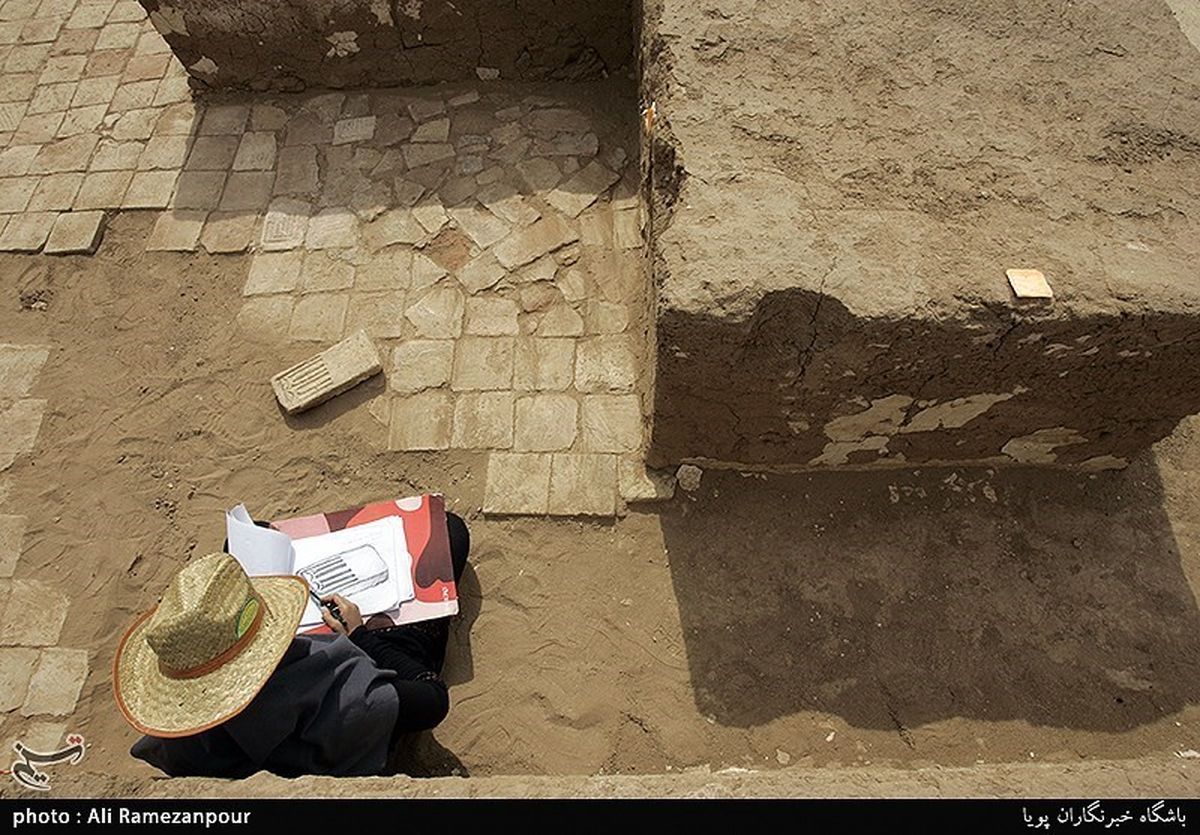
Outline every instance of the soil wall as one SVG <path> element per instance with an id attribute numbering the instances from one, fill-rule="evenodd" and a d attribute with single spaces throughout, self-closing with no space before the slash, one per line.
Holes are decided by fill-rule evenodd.
<path id="1" fill-rule="evenodd" d="M 306 88 L 411 85 L 464 80 L 595 80 L 631 69 L 634 35 L 630 0 L 589 4 L 575 0 L 519 0 L 499 4 L 484 0 L 363 0 L 240 0 L 236 3 L 201 0 L 140 0 L 153 22 L 197 83 L 212 88 L 298 90 Z"/>

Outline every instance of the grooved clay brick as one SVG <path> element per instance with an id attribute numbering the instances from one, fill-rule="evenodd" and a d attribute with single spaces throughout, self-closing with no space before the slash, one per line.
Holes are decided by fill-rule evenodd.
<path id="1" fill-rule="evenodd" d="M 295 414 L 311 408 L 345 391 L 382 370 L 380 359 L 375 347 L 364 331 L 360 331 L 320 353 L 274 376 L 271 381 L 278 401 L 288 414 Z"/>

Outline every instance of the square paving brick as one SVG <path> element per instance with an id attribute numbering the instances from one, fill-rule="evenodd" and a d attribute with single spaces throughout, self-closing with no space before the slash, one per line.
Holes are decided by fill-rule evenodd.
<path id="1" fill-rule="evenodd" d="M 230 168 L 236 155 L 239 143 L 237 137 L 221 136 L 200 136 L 195 139 L 185 167 L 189 170 L 226 170 Z"/>
<path id="2" fill-rule="evenodd" d="M 164 55 L 145 55 L 131 58 L 125 68 L 122 78 L 123 82 L 158 80 L 164 76 L 170 60 L 170 56 Z"/>
<path id="3" fill-rule="evenodd" d="M 316 148 L 310 145 L 288 146 L 279 151 L 277 172 L 273 190 L 275 194 L 306 194 L 317 190 L 319 173 Z"/>
<path id="4" fill-rule="evenodd" d="M 580 340 L 577 347 L 576 370 L 576 387 L 585 392 L 599 392 L 603 391 L 620 392 L 631 391 L 636 383 L 637 375 L 636 362 L 627 337 L 620 335 L 610 335 Z"/>
<path id="5" fill-rule="evenodd" d="M 336 207 L 321 210 L 309 220 L 305 241 L 306 248 L 312 250 L 353 247 L 357 242 L 357 220 L 353 212 L 346 208 Z"/>
<path id="6" fill-rule="evenodd" d="M 465 300 L 465 319 L 464 332 L 470 335 L 493 336 L 515 335 L 519 333 L 518 319 L 519 309 L 515 301 L 497 297 L 472 297 Z"/>
<path id="7" fill-rule="evenodd" d="M 131 110 L 123 113 L 118 117 L 111 130 L 112 138 L 120 141 L 139 140 L 147 140 L 153 135 L 154 129 L 160 115 L 157 108 L 144 108 L 146 109 Z"/>
<path id="8" fill-rule="evenodd" d="M 572 396 L 564 394 L 539 394 L 522 398 L 516 402 L 514 448 L 518 451 L 564 451 L 570 449 L 577 435 L 578 413 L 578 403 Z"/>
<path id="9" fill-rule="evenodd" d="M 300 289 L 306 293 L 346 290 L 354 286 L 355 269 L 352 264 L 324 252 L 312 252 L 305 257 L 301 274 Z"/>
<path id="10" fill-rule="evenodd" d="M 271 192 L 274 176 L 273 172 L 234 172 L 229 175 L 219 206 L 222 211 L 261 211 L 266 210 L 271 200 Z"/>
<path id="11" fill-rule="evenodd" d="M 224 189 L 227 175 L 222 171 L 191 171 L 185 170 L 179 174 L 174 195 L 171 204 L 173 208 L 186 209 L 213 210 L 218 207 Z"/>
<path id="12" fill-rule="evenodd" d="M 389 450 L 400 451 L 446 450 L 450 447 L 453 416 L 452 396 L 447 391 L 435 390 L 398 397 L 393 400 L 389 432 Z"/>
<path id="13" fill-rule="evenodd" d="M 87 57 L 83 55 L 58 55 L 48 59 L 39 77 L 39 84 L 46 84 L 63 82 L 78 81 L 83 78 Z"/>
<path id="14" fill-rule="evenodd" d="M 623 395 L 589 395 L 584 398 L 581 412 L 580 449 L 589 452 L 632 452 L 640 449 L 643 437 L 642 413 L 638 396 L 633 394 Z"/>
<path id="15" fill-rule="evenodd" d="M 95 155 L 88 166 L 88 170 L 95 171 L 103 171 L 122 170 L 131 171 L 136 168 L 137 161 L 144 148 L 144 143 L 137 141 L 127 141 L 119 142 L 111 140 L 104 140 L 98 144 L 95 150 Z"/>
<path id="16" fill-rule="evenodd" d="M 290 198 L 277 198 L 270 203 L 264 221 L 261 240 L 262 249 L 272 251 L 295 249 L 303 244 L 306 234 L 312 207 L 308 203 Z"/>
<path id="17" fill-rule="evenodd" d="M 243 334 L 254 341 L 265 342 L 279 342 L 285 338 L 289 327 L 294 306 L 294 300 L 289 296 L 267 296 L 248 299 L 244 302 L 236 320 L 239 328 Z"/>
<path id="18" fill-rule="evenodd" d="M 455 402 L 452 444 L 455 449 L 510 449 L 513 443 L 514 400 L 512 391 L 471 392 L 459 394 Z"/>
<path id="19" fill-rule="evenodd" d="M 537 332 L 540 337 L 562 337 L 579 336 L 584 333 L 584 323 L 581 315 L 570 306 L 564 303 L 553 306 L 542 314 L 537 324 Z"/>
<path id="20" fill-rule="evenodd" d="M 84 51 L 88 53 L 84 77 L 119 76 L 123 71 L 129 58 L 128 50 L 118 49 L 95 50 L 93 46 Z"/>
<path id="21" fill-rule="evenodd" d="M 344 294 L 334 293 L 305 295 L 295 304 L 288 333 L 292 339 L 306 341 L 336 341 L 342 337 L 348 304 L 348 299 Z"/>
<path id="22" fill-rule="evenodd" d="M 0 648 L 0 713 L 14 710 L 22 705 L 40 653 L 36 648 Z"/>
<path id="23" fill-rule="evenodd" d="M 101 29 L 96 45 L 96 49 L 122 49 L 134 47 L 137 43 L 140 32 L 139 24 L 130 22 L 105 24 Z"/>
<path id="24" fill-rule="evenodd" d="M 21 516 L 0 515 L 0 578 L 11 578 L 15 570 L 21 550 L 26 524 L 26 518 Z"/>
<path id="25" fill-rule="evenodd" d="M 56 134 L 56 138 L 66 138 L 91 133 L 97 131 L 101 125 L 107 109 L 105 105 L 88 106 L 68 109 L 65 114 Z"/>
<path id="26" fill-rule="evenodd" d="M 359 290 L 368 291 L 401 290 L 410 288 L 413 258 L 411 252 L 403 248 L 390 248 L 373 254 L 357 267 L 355 287 Z"/>
<path id="27" fill-rule="evenodd" d="M 514 368 L 514 389 L 529 391 L 560 391 L 570 387 L 574 377 L 574 359 L 575 349 L 574 340 L 567 339 L 525 338 L 517 341 Z"/>
<path id="28" fill-rule="evenodd" d="M 12 177 L 0 179 L 0 213 L 8 214 L 21 212 L 25 210 L 38 184 L 38 179 L 34 177 Z"/>
<path id="29" fill-rule="evenodd" d="M 56 212 L 41 212 L 39 213 L 27 213 L 13 216 L 0 233 L 0 251 L 25 252 L 36 252 L 41 249 L 47 238 L 56 218 Z M 0 427 L 0 439 L 4 430 Z M 0 452 L 5 451 L 0 447 Z"/>
<path id="30" fill-rule="evenodd" d="M 347 317 L 347 330 L 362 329 L 372 338 L 389 339 L 402 337 L 406 329 L 406 321 L 404 317 L 405 297 L 403 292 L 394 291 L 390 292 L 362 293 L 357 292 L 351 295 Z"/>
<path id="31" fill-rule="evenodd" d="M 304 259 L 303 252 L 266 252 L 257 254 L 252 261 L 247 280 L 243 292 L 244 296 L 264 295 L 290 292 L 296 289 L 299 285 Z"/>
<path id="32" fill-rule="evenodd" d="M 64 24 L 64 28 L 71 29 L 99 29 L 105 22 L 110 10 L 109 3 L 83 3 L 78 5 Z"/>
<path id="33" fill-rule="evenodd" d="M 159 80 L 144 80 L 134 82 L 120 83 L 113 94 L 109 107 L 111 112 L 121 112 L 152 107 L 159 84 Z"/>
<path id="34" fill-rule="evenodd" d="M 250 132 L 242 135 L 233 163 L 233 170 L 270 170 L 274 167 L 276 156 L 276 141 L 274 133 L 264 132 Z"/>
<path id="35" fill-rule="evenodd" d="M 59 82 L 50 84 L 44 84 L 38 87 L 29 103 L 26 113 L 33 114 L 51 113 L 64 111 L 71 106 L 78 82 Z"/>
<path id="36" fill-rule="evenodd" d="M 148 239 L 146 249 L 150 251 L 196 251 L 207 213 L 203 211 L 182 209 L 173 209 L 160 214 Z"/>
<path id="37" fill-rule="evenodd" d="M 225 105 L 210 106 L 207 110 L 200 125 L 199 132 L 200 136 L 221 135 L 237 135 L 243 133 L 250 110 L 248 105 L 233 104 Z"/>
<path id="38" fill-rule="evenodd" d="M 140 5 L 136 0 L 118 0 L 107 19 L 109 23 L 140 21 L 146 18 L 146 14 Z"/>
<path id="39" fill-rule="evenodd" d="M 494 452 L 489 455 L 488 460 L 483 509 L 485 513 L 502 514 L 544 515 L 548 511 L 552 455 L 535 453 L 512 453 Z"/>
<path id="40" fill-rule="evenodd" d="M 63 111 L 43 114 L 26 114 L 22 119 L 20 125 L 13 135 L 13 144 L 41 144 L 51 142 L 56 136 L 64 117 Z M 38 171 L 34 173 L 46 173 L 43 171 Z"/>
<path id="41" fill-rule="evenodd" d="M 59 214 L 44 246 L 44 252 L 48 254 L 89 254 L 94 252 L 99 245 L 104 230 L 106 217 L 104 211 L 81 211 Z"/>
<path id="42" fill-rule="evenodd" d="M 109 104 L 112 100 L 120 82 L 120 77 L 116 75 L 89 77 L 82 79 L 78 84 L 71 102 L 72 106 L 79 107 L 90 105 Z"/>
<path id="43" fill-rule="evenodd" d="M 461 335 L 464 309 L 464 301 L 462 293 L 456 289 L 447 287 L 434 287 L 418 297 L 408 308 L 405 313 L 406 318 L 413 324 L 419 336 L 437 339 L 455 338 Z"/>
<path id="44" fill-rule="evenodd" d="M 36 87 L 39 76 L 35 73 L 13 73 L 5 72 L 0 74 L 0 101 L 7 102 L 17 102 L 26 103 Z"/>
<path id="45" fill-rule="evenodd" d="M 71 208 L 83 180 L 83 174 L 71 172 L 44 176 L 39 180 L 37 188 L 32 196 L 26 209 L 30 211 L 63 211 Z"/>
<path id="46" fill-rule="evenodd" d="M 17 130 L 27 110 L 27 105 L 24 101 L 19 103 L 12 103 L 0 104 L 0 132 L 8 133 Z"/>
<path id="47" fill-rule="evenodd" d="M 170 105 L 160 110 L 153 132 L 157 135 L 193 135 L 196 123 L 200 120 L 200 108 L 195 102 L 186 101 Z"/>
<path id="48" fill-rule="evenodd" d="M 147 141 L 144 149 L 138 161 L 138 168 L 142 170 L 159 169 L 178 169 L 183 166 L 189 150 L 189 137 L 166 135 L 164 136 L 153 136 Z"/>
<path id="49" fill-rule="evenodd" d="M 187 76 L 174 76 L 169 73 L 159 81 L 153 102 L 155 108 L 173 104 L 187 102 L 191 97 L 191 91 Z"/>
<path id="50" fill-rule="evenodd" d="M 388 378 L 391 388 L 397 392 L 410 393 L 447 385 L 450 380 L 453 362 L 454 340 L 411 340 L 401 344 L 393 349 L 391 368 Z"/>
<path id="51" fill-rule="evenodd" d="M 0 344 L 0 395 L 8 399 L 25 397 L 30 391 L 38 375 L 48 358 L 49 348 L 41 346 L 19 345 L 8 345 Z"/>
<path id="52" fill-rule="evenodd" d="M 80 649 L 49 648 L 42 651 L 30 682 L 26 698 L 21 708 L 22 716 L 48 715 L 67 716 L 74 711 L 88 673 L 88 651 Z"/>
<path id="53" fill-rule="evenodd" d="M 457 390 L 495 390 L 510 389 L 512 385 L 515 345 L 515 339 L 507 337 L 464 337 L 457 345 L 452 377 L 452 389 Z"/>
<path id="54" fill-rule="evenodd" d="M 221 253 L 228 254 L 245 252 L 256 238 L 258 219 L 257 215 L 244 212 L 213 212 L 207 216 L 201 238 L 201 244 L 207 252 L 216 254 Z"/>
<path id="55" fill-rule="evenodd" d="M 27 173 L 32 162 L 38 151 L 40 146 L 34 145 L 26 145 L 22 146 L 12 146 L 0 151 L 0 178 L 21 177 Z M 0 180 L 1 184 L 5 180 Z"/>
<path id="56" fill-rule="evenodd" d="M 0 617 L 0 627 L 4 628 L 0 636 L 0 645 L 33 647 L 52 646 L 58 643 L 69 605 L 69 599 L 56 587 L 39 581 L 27 580 L 13 580 L 10 585 L 10 590 Z"/>
<path id="57" fill-rule="evenodd" d="M 618 461 L 618 488 L 620 497 L 627 502 L 662 501 L 671 499 L 675 491 L 675 477 L 671 474 L 660 471 L 648 470 L 640 459 L 634 456 L 625 456 Z"/>
<path id="58" fill-rule="evenodd" d="M 549 512 L 554 515 L 572 516 L 579 515 L 612 516 L 616 513 L 617 491 L 616 455 L 554 453 L 552 462 L 549 501 Z"/>
<path id="59" fill-rule="evenodd" d="M 169 204 L 175 188 L 178 173 L 174 171 L 139 171 L 134 174 L 122 204 L 123 208 L 136 209 L 141 208 L 165 209 Z"/>

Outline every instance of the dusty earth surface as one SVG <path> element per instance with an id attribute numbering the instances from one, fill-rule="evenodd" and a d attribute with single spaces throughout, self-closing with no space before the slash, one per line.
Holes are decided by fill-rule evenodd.
<path id="1" fill-rule="evenodd" d="M 690 769 L 1058 763 L 1169 758 L 1200 745 L 1200 611 L 1200 522 L 1193 501 L 1200 478 L 1200 424 L 1191 422 L 1123 472 L 1094 474 L 971 470 L 765 477 L 713 472 L 656 513 L 634 513 L 612 524 L 541 520 L 488 520 L 479 515 L 483 480 L 470 454 L 392 454 L 369 406 L 384 390 L 379 378 L 297 419 L 284 419 L 273 400 L 267 378 L 307 352 L 300 344 L 268 349 L 245 340 L 232 325 L 249 258 L 144 253 L 151 217 L 123 212 L 94 258 L 1 257 L 0 331 L 6 342 L 53 346 L 33 394 L 49 401 L 35 454 L 12 466 L 10 503 L 30 519 L 17 578 L 40 578 L 68 590 L 74 601 L 61 643 L 91 650 L 91 670 L 70 726 L 88 738 L 87 772 L 123 777 L 154 775 L 125 753 L 135 737 L 114 706 L 107 675 L 115 643 L 132 618 L 155 602 L 172 573 L 191 557 L 221 547 L 221 510 L 241 499 L 260 517 L 291 515 L 425 490 L 440 490 L 473 527 L 473 556 L 450 652 L 451 715 L 435 732 L 409 741 L 401 766 L 417 775 L 575 775 L 669 773 Z M 22 721 L 13 713 L 1 731 L 15 735 Z"/>
<path id="2" fill-rule="evenodd" d="M 1169 433 L 1178 419 L 1200 408 L 1194 353 L 1200 336 L 1195 272 L 1200 242 L 1200 56 L 1180 26 L 1195 24 L 1159 0 L 1120 3 L 992 0 L 968 4 L 929 2 L 846 3 L 655 0 L 647 4 L 643 87 L 654 104 L 655 271 L 660 301 L 653 458 L 662 463 L 693 458 L 760 466 L 827 467 L 932 463 L 1114 463 Z M 1004 271 L 1023 267 L 1043 270 L 1056 296 L 1050 305 L 1015 301 Z M 860 415 L 855 427 L 833 423 Z"/>

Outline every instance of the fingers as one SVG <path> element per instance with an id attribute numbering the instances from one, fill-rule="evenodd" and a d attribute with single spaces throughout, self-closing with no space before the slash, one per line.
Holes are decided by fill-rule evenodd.
<path id="1" fill-rule="evenodd" d="M 344 632 L 344 628 L 340 622 L 332 616 L 332 614 L 326 609 L 321 610 L 322 618 L 325 624 L 336 632 Z"/>

